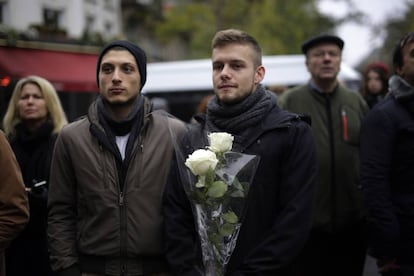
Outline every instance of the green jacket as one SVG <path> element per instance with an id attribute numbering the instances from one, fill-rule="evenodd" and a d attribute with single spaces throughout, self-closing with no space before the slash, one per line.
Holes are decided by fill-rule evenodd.
<path id="1" fill-rule="evenodd" d="M 362 206 L 362 196 L 359 184 L 359 139 L 361 122 L 368 111 L 367 105 L 359 94 L 340 85 L 331 93 L 321 93 L 311 88 L 309 83 L 286 91 L 278 99 L 279 105 L 284 109 L 294 112 L 309 115 L 311 119 L 318 153 L 318 170 L 314 220 L 314 229 L 321 231 L 332 232 L 342 228 L 361 219 L 365 213 Z"/>

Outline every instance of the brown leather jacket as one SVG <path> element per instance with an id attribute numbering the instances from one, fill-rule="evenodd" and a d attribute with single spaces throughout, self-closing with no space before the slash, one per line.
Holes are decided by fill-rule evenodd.
<path id="1" fill-rule="evenodd" d="M 4 251 L 13 239 L 23 230 L 29 219 L 29 210 L 27 194 L 19 167 L 14 154 L 3 132 L 0 131 L 0 276 L 5 276 L 4 257 Z"/>

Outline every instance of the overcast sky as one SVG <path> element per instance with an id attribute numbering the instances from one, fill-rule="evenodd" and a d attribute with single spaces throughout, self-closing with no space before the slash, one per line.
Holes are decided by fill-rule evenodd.
<path id="1" fill-rule="evenodd" d="M 343 60 L 351 66 L 355 66 L 374 48 L 378 47 L 382 43 L 382 39 L 373 34 L 369 28 L 362 25 L 352 24 L 348 23 L 338 28 L 338 35 L 345 41 L 345 45 L 343 53 Z M 414 1 L 414 0 L 352 0 L 357 8 L 366 14 L 369 21 L 373 24 L 378 25 L 384 22 L 386 18 L 395 16 L 402 13 L 404 10 L 404 3 L 407 1 Z M 341 16 L 346 12 L 347 6 L 340 1 L 330 0 L 322 0 L 319 7 L 321 11 L 328 14 Z"/>

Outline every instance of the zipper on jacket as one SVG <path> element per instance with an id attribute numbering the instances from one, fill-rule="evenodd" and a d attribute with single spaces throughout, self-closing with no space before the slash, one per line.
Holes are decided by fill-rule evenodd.
<path id="1" fill-rule="evenodd" d="M 342 122 L 343 130 L 343 139 L 346 141 L 348 141 L 349 136 L 348 133 L 348 120 L 347 115 L 345 110 L 342 110 L 341 113 Z"/>
<path id="2" fill-rule="evenodd" d="M 122 265 L 121 271 L 121 275 L 125 275 L 125 271 L 126 271 L 125 265 Z"/>
<path id="3" fill-rule="evenodd" d="M 336 171 L 335 152 L 334 125 L 332 113 L 332 110 L 330 94 L 326 93 L 325 95 L 326 105 L 326 111 L 328 123 L 329 140 L 330 158 L 331 162 L 330 163 L 331 168 L 329 174 L 330 172 L 330 181 L 331 179 L 330 188 L 330 194 L 331 220 L 331 230 L 335 231 L 336 227 L 336 220 L 337 222 L 336 213 L 336 174 L 335 176 Z"/>
<path id="4" fill-rule="evenodd" d="M 124 197 L 123 192 L 120 192 L 119 197 L 119 206 L 123 206 L 124 204 Z"/>

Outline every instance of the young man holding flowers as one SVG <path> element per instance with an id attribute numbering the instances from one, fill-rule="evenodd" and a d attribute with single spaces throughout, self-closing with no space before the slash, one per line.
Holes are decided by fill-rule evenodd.
<path id="1" fill-rule="evenodd" d="M 208 275 L 202 261 L 203 249 L 206 245 L 198 235 L 200 224 L 193 214 L 194 206 L 194 198 L 189 199 L 184 188 L 186 181 L 184 171 L 188 168 L 195 174 L 200 172 L 191 161 L 197 151 L 207 149 L 217 154 L 219 160 L 222 153 L 228 151 L 229 143 L 233 152 L 245 155 L 257 156 L 260 160 L 250 183 L 240 229 L 235 247 L 231 254 L 229 262 L 225 264 L 225 275 L 291 275 L 295 258 L 303 246 L 311 227 L 315 177 L 316 173 L 316 155 L 314 139 L 309 124 L 299 115 L 282 110 L 277 106 L 275 96 L 260 84 L 266 72 L 261 60 L 261 48 L 253 37 L 242 31 L 230 29 L 217 32 L 213 40 L 212 49 L 213 80 L 215 95 L 209 103 L 206 114 L 196 118 L 198 122 L 185 136 L 180 149 L 176 149 L 177 160 L 164 193 L 165 234 L 167 239 L 167 259 L 174 275 Z M 231 134 L 231 139 L 226 138 L 218 143 L 208 143 L 214 139 L 211 134 L 223 132 Z M 212 167 L 217 165 L 213 158 L 203 155 Z"/>

